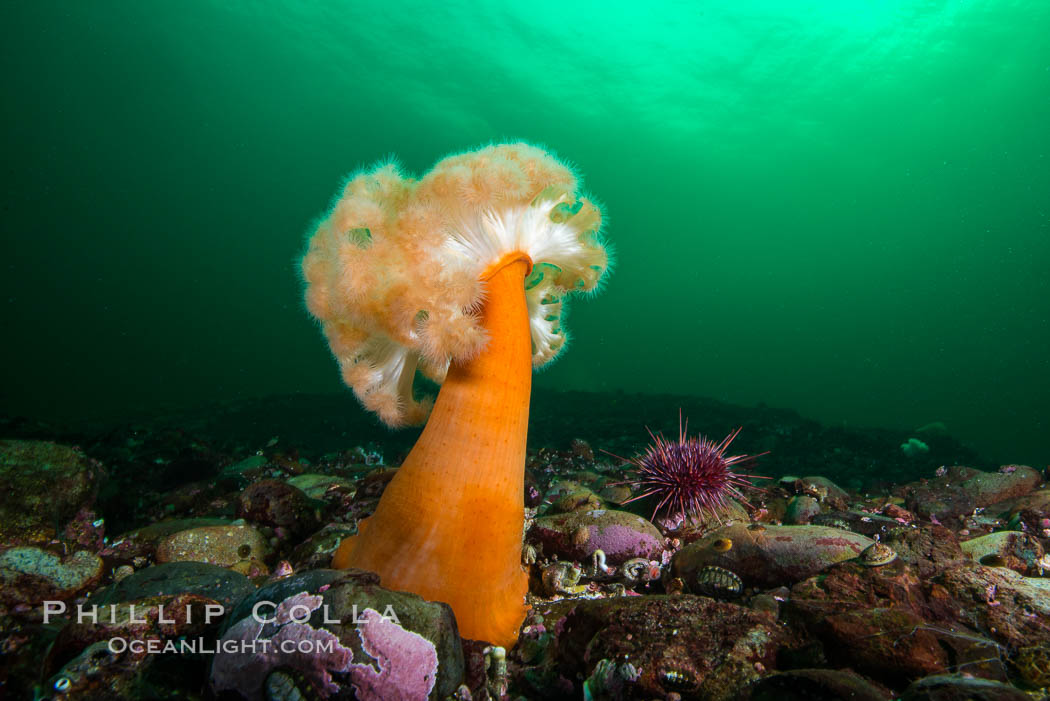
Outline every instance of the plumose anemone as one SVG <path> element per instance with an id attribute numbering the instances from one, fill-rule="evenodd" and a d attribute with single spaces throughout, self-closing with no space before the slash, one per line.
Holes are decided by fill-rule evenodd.
<path id="1" fill-rule="evenodd" d="M 593 291 L 608 268 L 608 256 L 599 234 L 601 214 L 597 206 L 577 193 L 577 181 L 570 169 L 539 148 L 520 143 L 497 145 L 447 157 L 419 180 L 404 177 L 393 163 L 352 176 L 327 216 L 319 222 L 302 263 L 308 309 L 320 322 L 345 379 L 363 405 L 392 427 L 424 420 L 431 406 L 412 391 L 416 370 L 442 385 L 421 436 L 386 489 L 373 516 L 358 523 L 359 533 L 341 543 L 332 565 L 377 571 L 384 586 L 451 604 L 463 637 L 511 646 L 526 612 L 527 577 L 520 564 L 524 510 L 524 468 L 532 368 L 549 362 L 564 348 L 566 337 L 560 323 L 565 298 L 571 293 Z"/>
<path id="2" fill-rule="evenodd" d="M 648 431 L 653 442 L 643 453 L 630 459 L 616 457 L 635 466 L 635 477 L 622 483 L 645 491 L 628 499 L 626 503 L 652 496 L 657 499 L 652 518 L 664 507 L 670 515 L 696 515 L 707 509 L 717 521 L 720 511 L 728 505 L 728 499 L 734 497 L 746 505 L 741 489 L 755 489 L 750 479 L 769 479 L 759 475 L 738 472 L 737 468 L 766 454 L 725 456 L 726 450 L 742 429 L 738 427 L 718 443 L 701 435 L 694 438 L 687 437 L 687 424 L 683 424 L 681 414 L 678 441 L 669 441 L 662 435 Z"/>

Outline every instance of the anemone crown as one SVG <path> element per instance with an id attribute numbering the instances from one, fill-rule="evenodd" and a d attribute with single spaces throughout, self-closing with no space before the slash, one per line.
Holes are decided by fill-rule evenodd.
<path id="1" fill-rule="evenodd" d="M 417 371 L 436 383 L 443 382 L 451 362 L 467 362 L 479 355 L 489 342 L 479 315 L 488 293 L 485 272 L 509 253 L 526 254 L 531 268 L 524 282 L 534 367 L 555 359 L 569 339 L 562 325 L 567 298 L 595 290 L 609 267 L 609 256 L 601 235 L 601 208 L 580 193 L 578 179 L 569 167 L 538 147 L 517 143 L 495 145 L 446 157 L 419 180 L 406 174 L 392 161 L 352 175 L 327 214 L 317 222 L 302 261 L 307 309 L 321 324 L 345 381 L 364 405 L 391 426 L 423 422 L 430 410 L 430 401 L 416 399 L 412 386 Z"/>

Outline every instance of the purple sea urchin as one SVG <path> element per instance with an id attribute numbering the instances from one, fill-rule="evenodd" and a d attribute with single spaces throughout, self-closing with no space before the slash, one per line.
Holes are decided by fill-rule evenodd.
<path id="1" fill-rule="evenodd" d="M 763 476 L 739 472 L 736 468 L 765 454 L 725 456 L 726 451 L 742 428 L 735 429 L 719 443 L 699 435 L 693 439 L 687 436 L 687 425 L 683 423 L 680 415 L 680 429 L 678 441 L 671 441 L 649 430 L 653 442 L 642 454 L 630 459 L 619 458 L 635 466 L 637 476 L 622 483 L 644 491 L 624 503 L 652 496 L 659 498 L 652 517 L 664 507 L 672 514 L 694 515 L 707 508 L 717 520 L 719 510 L 727 505 L 727 499 L 733 497 L 750 506 L 744 498 L 741 489 L 758 489 L 749 482 L 752 478 L 769 479 Z"/>

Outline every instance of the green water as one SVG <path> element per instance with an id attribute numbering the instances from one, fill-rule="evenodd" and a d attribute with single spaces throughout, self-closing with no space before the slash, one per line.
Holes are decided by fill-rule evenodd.
<path id="1" fill-rule="evenodd" d="M 311 219 L 321 213 L 346 172 L 392 153 L 417 174 L 448 152 L 507 138 L 542 143 L 578 166 L 588 190 L 604 204 L 618 263 L 603 295 L 575 303 L 568 324 L 575 341 L 555 366 L 537 376 L 539 386 L 697 393 L 739 403 L 787 406 L 826 422 L 911 427 L 937 420 L 994 459 L 1046 464 L 1050 420 L 1050 4 L 1043 0 L 614 3 L 178 2 L 4 2 L 0 15 L 3 97 L 3 341 L 0 345 L 0 411 L 49 417 L 126 416 L 140 410 L 280 392 L 340 391 L 337 368 L 301 305 L 295 262 Z"/>

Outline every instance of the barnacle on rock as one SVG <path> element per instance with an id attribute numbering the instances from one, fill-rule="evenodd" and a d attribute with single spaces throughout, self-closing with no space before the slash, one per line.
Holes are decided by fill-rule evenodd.
<path id="1" fill-rule="evenodd" d="M 897 553 L 893 549 L 881 542 L 876 542 L 863 550 L 859 556 L 859 561 L 864 565 L 870 567 L 879 567 L 893 562 L 897 557 Z"/>

